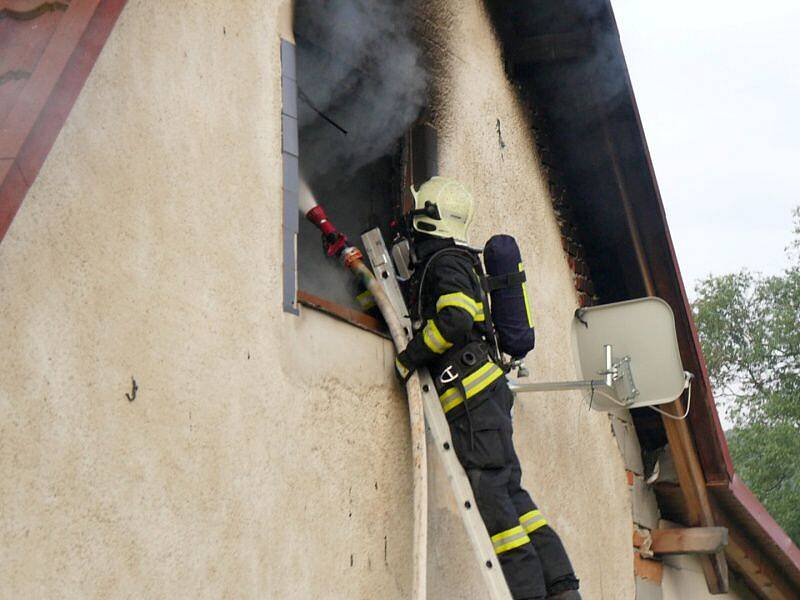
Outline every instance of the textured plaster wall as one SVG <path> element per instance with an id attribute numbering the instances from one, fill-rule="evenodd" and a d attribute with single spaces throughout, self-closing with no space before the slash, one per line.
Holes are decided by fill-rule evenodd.
<path id="1" fill-rule="evenodd" d="M 411 498 L 406 410 L 391 377 L 392 351 L 387 341 L 308 309 L 297 318 L 281 312 L 281 209 L 279 28 L 287 13 L 283 2 L 195 3 L 130 0 L 41 172 L 0 248 L 0 513 L 0 598 L 72 597 L 404 598 L 409 588 Z M 514 233 L 522 242 L 538 326 L 538 347 L 529 362 L 536 379 L 574 377 L 567 333 L 576 298 L 525 119 L 502 72 L 498 49 L 479 1 L 442 0 L 420 9 L 419 24 L 437 51 L 437 122 L 440 127 L 441 172 L 464 179 L 480 201 L 475 242 L 498 230 Z M 588 412 L 575 395 L 524 398 L 516 409 L 517 442 L 528 485 L 569 548 L 588 598 L 631 598 L 630 505 L 622 465 L 606 416 Z M 480 585 L 442 472 L 432 463 L 430 590 L 432 599 L 480 597 Z M 135 401 L 126 400 L 133 376 L 139 387 Z M 499 117 L 505 147 L 501 150 L 496 129 Z"/>

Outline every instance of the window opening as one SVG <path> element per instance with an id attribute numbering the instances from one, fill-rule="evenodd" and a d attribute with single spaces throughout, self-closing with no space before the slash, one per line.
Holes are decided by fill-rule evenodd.
<path id="1" fill-rule="evenodd" d="M 361 0 L 345 0 L 335 3 L 322 3 L 312 0 L 298 0 L 295 7 L 296 70 L 300 172 L 331 220 L 356 246 L 361 247 L 360 233 L 378 226 L 387 240 L 391 239 L 390 223 L 401 216 L 403 203 L 408 203 L 414 140 L 413 126 L 426 103 L 427 78 L 419 49 L 411 31 L 412 15 L 404 2 L 379 5 Z M 361 306 L 357 281 L 323 253 L 319 232 L 301 216 L 299 226 L 297 249 L 298 298 L 301 303 L 329 312 L 368 329 L 381 329 L 378 311 Z"/>

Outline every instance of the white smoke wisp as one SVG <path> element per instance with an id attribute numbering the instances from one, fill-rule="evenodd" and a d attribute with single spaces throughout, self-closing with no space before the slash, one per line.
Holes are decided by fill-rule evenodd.
<path id="1" fill-rule="evenodd" d="M 413 18 L 410 2 L 397 0 L 297 0 L 295 22 L 298 46 L 297 74 L 300 91 L 301 160 L 304 174 L 312 183 L 319 177 L 347 178 L 363 166 L 390 152 L 394 144 L 419 114 L 425 104 L 428 77 L 422 61 L 422 53 L 412 33 Z M 346 135 L 326 121 L 310 106 L 308 101 L 347 131 Z"/>
<path id="2" fill-rule="evenodd" d="M 313 193 L 310 188 L 305 179 L 301 176 L 299 180 L 299 186 L 298 203 L 301 214 L 305 215 L 317 205 L 317 203 Z"/>

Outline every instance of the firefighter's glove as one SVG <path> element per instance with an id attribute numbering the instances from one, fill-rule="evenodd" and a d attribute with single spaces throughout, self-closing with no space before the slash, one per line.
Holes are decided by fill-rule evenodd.
<path id="1" fill-rule="evenodd" d="M 405 350 L 397 355 L 395 362 L 395 373 L 400 383 L 404 386 L 413 373 L 414 369 L 413 367 L 409 366 L 409 362 L 405 352 Z"/>

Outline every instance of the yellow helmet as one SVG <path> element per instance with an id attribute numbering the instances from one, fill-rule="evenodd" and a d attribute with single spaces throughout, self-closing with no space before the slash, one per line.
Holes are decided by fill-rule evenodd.
<path id="1" fill-rule="evenodd" d="M 418 231 L 429 235 L 444 238 L 453 238 L 457 241 L 467 243 L 467 233 L 474 214 L 474 206 L 473 199 L 469 191 L 460 183 L 450 178 L 439 176 L 435 176 L 420 186 L 419 190 L 415 190 L 412 185 L 411 192 L 415 201 L 415 206 L 412 212 L 413 220 L 413 228 Z"/>

